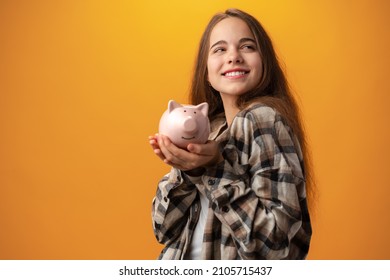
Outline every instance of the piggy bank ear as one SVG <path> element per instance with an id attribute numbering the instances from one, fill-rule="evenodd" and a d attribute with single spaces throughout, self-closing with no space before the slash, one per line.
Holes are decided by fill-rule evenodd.
<path id="1" fill-rule="evenodd" d="M 208 111 L 209 107 L 208 103 L 204 102 L 205 103 L 202 103 L 196 106 L 196 110 L 197 109 L 201 111 L 203 115 L 207 117 L 208 115 Z"/>
<path id="2" fill-rule="evenodd" d="M 174 109 L 178 108 L 183 107 L 182 105 L 178 103 L 173 100 L 170 100 L 168 104 L 168 112 L 171 113 Z"/>

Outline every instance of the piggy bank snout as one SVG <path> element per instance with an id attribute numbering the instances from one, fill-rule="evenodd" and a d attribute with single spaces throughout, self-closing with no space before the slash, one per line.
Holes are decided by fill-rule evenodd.
<path id="1" fill-rule="evenodd" d="M 195 120 L 190 116 L 186 117 L 183 122 L 183 127 L 184 131 L 188 133 L 192 133 L 196 132 L 197 128 L 197 124 Z"/>

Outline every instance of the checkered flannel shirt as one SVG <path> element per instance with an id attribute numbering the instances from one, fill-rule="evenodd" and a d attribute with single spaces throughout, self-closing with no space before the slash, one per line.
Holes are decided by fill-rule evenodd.
<path id="1" fill-rule="evenodd" d="M 268 106 L 257 104 L 238 113 L 228 129 L 224 116 L 211 123 L 212 131 L 209 138 L 218 142 L 225 160 L 214 167 L 206 169 L 202 176 L 196 177 L 189 176 L 184 172 L 174 168 L 159 182 L 152 208 L 153 229 L 157 240 L 165 246 L 158 259 L 183 259 L 190 245 L 193 232 L 198 219 L 201 205 L 198 192 L 203 192 L 209 200 L 209 206 L 202 246 L 202 259 L 303 259 L 307 256 L 312 232 L 306 199 L 305 182 L 302 153 L 297 139 L 278 113 Z"/>

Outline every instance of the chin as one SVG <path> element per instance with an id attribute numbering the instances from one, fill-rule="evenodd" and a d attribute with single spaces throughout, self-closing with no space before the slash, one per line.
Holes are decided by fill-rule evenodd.
<path id="1" fill-rule="evenodd" d="M 232 89 L 231 87 L 231 89 L 223 91 L 220 92 L 224 92 L 225 95 L 237 96 L 237 97 L 242 95 L 251 90 L 249 89 L 236 88 Z"/>

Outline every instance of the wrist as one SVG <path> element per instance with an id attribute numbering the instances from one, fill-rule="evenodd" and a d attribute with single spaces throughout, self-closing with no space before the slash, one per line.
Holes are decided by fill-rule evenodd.
<path id="1" fill-rule="evenodd" d="M 201 167 L 196 168 L 191 170 L 184 171 L 185 174 L 189 176 L 196 177 L 203 175 L 205 171 L 205 168 Z"/>
<path id="2" fill-rule="evenodd" d="M 208 163 L 205 167 L 210 168 L 210 167 L 214 167 L 218 165 L 225 160 L 224 159 L 224 158 L 221 153 L 218 153 L 214 158 L 213 160 Z"/>

